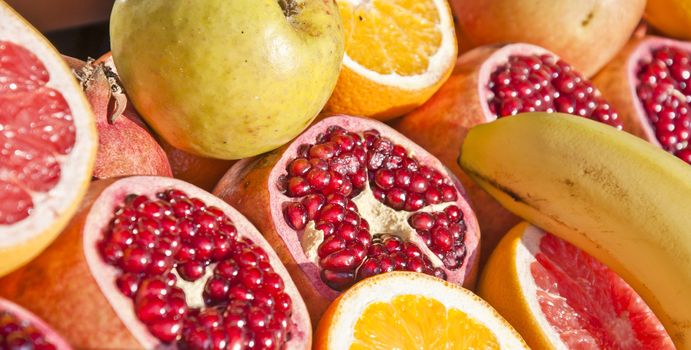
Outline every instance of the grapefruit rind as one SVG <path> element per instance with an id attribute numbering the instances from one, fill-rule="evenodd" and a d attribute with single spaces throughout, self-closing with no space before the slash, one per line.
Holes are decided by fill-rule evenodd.
<path id="1" fill-rule="evenodd" d="M 542 230 L 529 224 L 523 231 L 521 237 L 517 240 L 515 256 L 516 263 L 511 267 L 516 269 L 515 273 L 518 277 L 519 289 L 517 290 L 522 291 L 523 299 L 526 303 L 530 311 L 529 315 L 533 316 L 534 320 L 543 331 L 543 334 L 554 349 L 561 350 L 569 350 L 567 345 L 562 341 L 558 333 L 553 330 L 553 326 L 548 321 L 539 304 L 537 297 L 538 294 L 537 285 L 531 272 L 531 263 L 535 262 L 535 257 L 540 251 L 539 245 L 542 238 L 545 234 Z"/>
<path id="2" fill-rule="evenodd" d="M 61 177 L 58 183 L 47 193 L 32 193 L 34 208 L 28 217 L 12 225 L 0 226 L 0 269 L 0 276 L 6 274 L 39 254 L 60 233 L 74 213 L 89 184 L 96 153 L 97 137 L 95 122 L 90 106 L 72 73 L 55 48 L 35 29 L 4 2 L 0 2 L 0 41 L 8 41 L 25 47 L 40 59 L 50 76 L 50 81 L 45 85 L 60 92 L 69 106 L 75 127 L 75 142 L 71 151 L 65 156 L 56 156 L 61 165 Z"/>
<path id="3" fill-rule="evenodd" d="M 448 309 L 456 309 L 461 311 L 488 328 L 496 337 L 501 349 L 528 349 L 521 337 L 492 307 L 479 297 L 466 289 L 437 278 L 418 273 L 396 271 L 378 275 L 359 282 L 335 301 L 326 312 L 318 333 L 317 343 L 327 349 L 337 350 L 342 349 L 348 349 L 353 342 L 356 323 L 367 307 L 376 302 L 390 302 L 394 297 L 404 295 L 412 295 L 430 298 L 441 302 Z"/>

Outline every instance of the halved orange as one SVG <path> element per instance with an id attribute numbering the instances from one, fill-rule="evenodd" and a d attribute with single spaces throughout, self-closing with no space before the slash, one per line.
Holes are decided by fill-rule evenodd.
<path id="1" fill-rule="evenodd" d="M 42 251 L 59 233 L 73 215 L 89 184 L 97 146 L 97 137 L 93 115 L 88 102 L 72 73 L 58 53 L 42 35 L 17 14 L 4 2 L 0 0 L 0 277 L 28 261 Z"/>
<path id="2" fill-rule="evenodd" d="M 326 112 L 365 116 L 385 120 L 407 113 L 427 100 L 449 76 L 453 69 L 457 54 L 457 47 L 451 11 L 446 0 L 337 0 L 342 17 L 346 39 L 346 46 L 342 70 L 336 87 L 325 108 Z"/>
<path id="3" fill-rule="evenodd" d="M 387 350 L 394 349 L 404 350 L 425 349 L 528 349 L 526 345 L 514 329 L 485 302 L 473 293 L 461 287 L 427 275 L 413 272 L 392 272 L 375 276 L 360 282 L 344 293 L 332 303 L 320 321 L 316 334 L 315 349 Z"/>
<path id="4" fill-rule="evenodd" d="M 512 229 L 502 240 L 490 257 L 482 275 L 479 286 L 479 294 L 499 311 L 519 332 L 533 349 L 656 349 L 675 349 L 671 339 L 659 321 L 645 303 L 626 282 L 603 264 L 569 243 L 526 223 L 521 223 Z"/>

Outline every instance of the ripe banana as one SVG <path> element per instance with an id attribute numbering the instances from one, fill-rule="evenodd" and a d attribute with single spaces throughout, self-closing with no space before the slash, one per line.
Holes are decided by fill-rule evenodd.
<path id="1" fill-rule="evenodd" d="M 666 35 L 682 39 L 691 39 L 691 1 L 687 0 L 649 0 L 647 2 L 644 17 L 647 21 Z"/>
<path id="2" fill-rule="evenodd" d="M 613 269 L 635 289 L 657 315 L 679 349 L 691 349 L 691 166 L 669 154 L 629 134 L 590 120 L 566 115 L 539 113 L 528 113 L 520 116 L 504 118 L 471 129 L 464 142 L 459 162 L 466 172 L 503 205 L 519 216 L 583 249 Z"/>

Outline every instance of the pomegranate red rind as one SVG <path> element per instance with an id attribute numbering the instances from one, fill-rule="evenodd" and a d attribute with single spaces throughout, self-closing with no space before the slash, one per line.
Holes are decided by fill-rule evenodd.
<path id="1" fill-rule="evenodd" d="M 272 268 L 284 279 L 285 291 L 291 298 L 293 310 L 290 320 L 294 325 L 290 340 L 286 345 L 286 349 L 304 349 L 311 345 L 311 327 L 306 308 L 298 292 L 278 258 L 258 232 L 236 211 L 220 200 L 193 186 L 178 180 L 158 177 L 130 177 L 118 181 L 104 180 L 93 182 L 92 188 L 81 212 L 54 245 L 26 267 L 8 276 L 0 282 L 0 293 L 26 304 L 32 304 L 34 312 L 53 323 L 60 323 L 57 327 L 69 342 L 80 348 L 101 348 L 106 344 L 114 348 L 156 348 L 160 342 L 146 330 L 135 314 L 133 303 L 116 288 L 115 278 L 119 270 L 103 261 L 96 247 L 102 231 L 109 224 L 115 209 L 127 195 L 133 193 L 151 195 L 170 188 L 180 190 L 193 197 L 202 199 L 206 204 L 220 208 L 234 223 L 240 236 L 249 237 L 267 253 Z"/>
<path id="2" fill-rule="evenodd" d="M 494 199 L 471 180 L 457 164 L 458 152 L 469 129 L 476 125 L 493 121 L 497 116 L 488 102 L 500 94 L 490 88 L 490 83 L 500 79 L 495 72 L 499 69 L 509 71 L 504 67 L 512 57 L 532 57 L 538 61 L 545 57 L 551 56 L 555 65 L 563 67 L 564 62 L 548 50 L 534 45 L 518 43 L 514 44 L 479 47 L 463 54 L 458 60 L 453 74 L 434 96 L 419 108 L 397 121 L 393 126 L 398 130 L 439 158 L 461 181 L 465 187 L 476 211 L 483 235 L 481 258 L 482 266 L 503 235 L 521 220 L 506 210 Z M 556 83 L 547 79 L 530 80 L 535 72 L 524 73 L 531 70 L 526 67 L 520 67 L 521 75 L 527 76 L 527 81 L 534 84 L 542 84 L 541 88 L 549 87 L 544 91 L 562 91 L 558 88 L 550 89 Z M 601 101 L 597 89 L 590 89 L 590 83 L 577 76 L 577 72 L 571 73 L 588 92 L 589 99 Z M 511 89 L 511 94 L 516 93 L 521 97 L 519 89 Z M 591 115 L 596 109 L 592 109 L 585 116 Z M 543 90 L 531 88 L 532 92 Z M 619 121 L 615 118 L 609 122 Z"/>
<path id="3" fill-rule="evenodd" d="M 41 345 L 36 347 L 38 349 L 51 350 L 49 349 L 60 350 L 72 350 L 71 346 L 63 339 L 48 325 L 36 316 L 25 309 L 7 300 L 0 298 L 0 316 L 4 312 L 8 313 L 19 322 L 21 322 L 20 327 L 33 327 L 40 333 Z M 0 330 L 0 337 L 4 336 L 6 341 L 10 340 L 7 334 L 3 334 L 3 330 Z M 3 347 L 3 341 L 0 339 L 0 347 Z M 4 326 L 10 326 L 8 325 L 0 325 L 0 329 Z"/>
<path id="4" fill-rule="evenodd" d="M 419 161 L 419 163 L 437 171 L 451 182 L 459 194 L 449 205 L 455 205 L 460 208 L 466 219 L 467 231 L 464 243 L 468 252 L 461 267 L 455 270 L 445 269 L 449 281 L 470 286 L 474 283 L 479 237 L 479 232 L 474 215 L 465 199 L 462 188 L 453 175 L 450 175 L 441 163 L 420 147 L 388 127 L 378 122 L 355 117 L 335 116 L 323 120 L 315 124 L 291 143 L 260 158 L 240 161 L 234 165 L 219 183 L 214 192 L 229 203 L 242 204 L 240 208 L 260 230 L 274 246 L 293 277 L 308 305 L 313 319 L 318 319 L 330 301 L 340 293 L 326 285 L 320 278 L 321 266 L 306 253 L 296 231 L 284 219 L 284 206 L 300 196 L 287 196 L 278 187 L 279 179 L 286 174 L 287 165 L 298 156 L 302 144 L 314 145 L 320 134 L 328 133 L 331 127 L 339 127 L 348 132 L 361 134 L 369 130 L 375 130 L 394 144 L 399 145 Z M 381 222 L 393 219 L 386 213 L 384 218 L 368 216 L 363 216 L 374 227 L 381 226 Z M 410 237 L 411 242 L 420 243 L 420 238 L 415 234 Z M 422 242 L 423 254 L 433 254 Z M 360 207 L 357 212 L 363 211 L 369 213 L 366 208 Z M 383 233 L 396 233 L 372 231 L 372 235 Z M 322 231 L 316 230 L 318 236 L 324 237 Z M 414 213 L 409 211 L 402 214 L 407 215 Z"/>
<path id="5" fill-rule="evenodd" d="M 664 133 L 664 129 L 655 128 L 651 123 L 656 122 L 661 124 L 669 122 L 663 126 L 673 134 L 677 145 L 682 147 L 677 150 L 677 155 L 689 163 L 691 159 L 684 157 L 684 148 L 688 151 L 691 131 L 691 113 L 688 109 L 688 102 L 690 94 L 679 83 L 687 85 L 683 70 L 688 70 L 689 56 L 681 58 L 686 61 L 679 66 L 683 69 L 675 74 L 669 74 L 669 67 L 665 67 L 657 72 L 656 81 L 650 86 L 654 89 L 664 89 L 662 82 L 658 81 L 659 73 L 670 78 L 677 87 L 672 87 L 673 93 L 654 91 L 650 93 L 657 94 L 663 93 L 670 96 L 670 102 L 676 105 L 673 115 L 666 117 L 661 117 L 664 107 L 660 104 L 660 115 L 649 116 L 648 109 L 655 110 L 655 106 L 646 107 L 640 98 L 638 89 L 641 84 L 639 74 L 645 74 L 642 70 L 642 66 L 651 62 L 652 52 L 662 48 L 678 49 L 687 53 L 691 53 L 691 43 L 664 38 L 650 36 L 631 40 L 620 53 L 595 76 L 594 81 L 600 88 L 603 94 L 619 111 L 624 123 L 625 130 L 673 153 L 669 147 L 663 147 L 657 136 L 665 137 L 664 144 L 669 142 L 667 135 L 657 135 L 658 131 Z M 671 56 L 669 64 L 679 64 L 678 60 Z M 675 95 L 686 98 L 675 102 Z M 648 74 L 656 75 L 649 69 Z M 685 140 L 686 146 L 682 146 Z"/>

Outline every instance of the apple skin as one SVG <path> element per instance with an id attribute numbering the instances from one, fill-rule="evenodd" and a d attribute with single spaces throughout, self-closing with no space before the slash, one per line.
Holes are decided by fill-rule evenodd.
<path id="1" fill-rule="evenodd" d="M 646 4 L 645 0 L 500 0 L 450 0 L 454 14 L 457 20 L 457 30 L 460 52 L 466 52 L 475 47 L 498 43 L 521 42 L 537 45 L 554 52 L 588 78 L 592 76 L 616 55 L 619 50 L 625 45 L 641 19 Z"/>
<path id="2" fill-rule="evenodd" d="M 237 159 L 259 154 L 283 145 L 306 128 L 324 106 L 336 84 L 344 52 L 344 37 L 340 14 L 334 0 L 208 0 L 200 1 L 178 0 L 117 0 L 113 8 L 110 27 L 112 55 L 124 87 L 141 116 L 171 145 L 193 154 L 222 159 Z M 279 2 L 290 5 L 289 16 L 285 15 Z"/>

